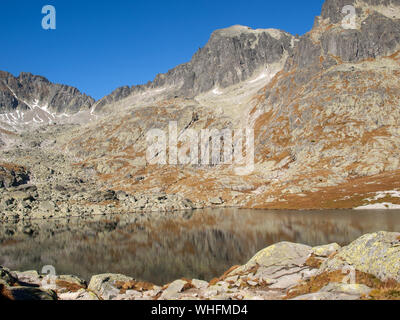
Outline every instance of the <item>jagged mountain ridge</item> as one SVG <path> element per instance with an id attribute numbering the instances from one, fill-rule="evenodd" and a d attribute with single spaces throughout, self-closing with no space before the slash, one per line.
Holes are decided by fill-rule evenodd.
<path id="1" fill-rule="evenodd" d="M 0 128 L 13 132 L 16 131 L 26 130 L 26 128 L 68 121 L 79 122 L 79 119 L 90 120 L 90 108 L 95 101 L 93 98 L 82 93 L 77 89 L 70 86 L 52 83 L 47 79 L 41 76 L 32 75 L 31 73 L 21 73 L 17 78 L 8 72 L 0 71 Z M 75 116 L 82 112 L 86 113 L 86 116 Z M 5 144 L 1 142 L 3 134 L 0 133 L 0 144 Z"/>
<path id="2" fill-rule="evenodd" d="M 17 78 L 9 73 L 0 70 L 0 112 L 3 113 L 18 110 L 26 110 L 31 109 L 35 102 L 42 106 L 47 106 L 49 110 L 59 113 L 74 113 L 84 109 L 89 109 L 94 102 L 94 99 L 82 93 L 77 88 L 59 84 L 53 84 L 44 77 L 33 75 L 29 73 L 21 73 Z"/>
<path id="3" fill-rule="evenodd" d="M 286 32 L 274 29 L 259 29 L 255 30 L 244 26 L 236 25 L 229 28 L 214 31 L 204 48 L 198 50 L 190 62 L 178 66 L 164 74 L 158 74 L 154 80 L 144 85 L 129 87 L 125 86 L 117 89 L 112 93 L 99 101 L 95 105 L 96 111 L 100 111 L 105 106 L 150 89 L 163 89 L 168 92 L 167 99 L 175 96 L 192 98 L 197 95 L 211 90 L 217 87 L 224 88 L 248 79 L 256 73 L 262 71 L 269 65 L 280 61 L 285 54 L 289 54 L 294 45 L 294 37 Z"/>

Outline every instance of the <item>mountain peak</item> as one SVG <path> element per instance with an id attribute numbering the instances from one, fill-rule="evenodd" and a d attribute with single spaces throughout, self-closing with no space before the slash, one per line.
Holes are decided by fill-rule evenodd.
<path id="1" fill-rule="evenodd" d="M 251 27 L 240 25 L 234 25 L 227 28 L 220 29 L 216 30 L 213 32 L 211 37 L 219 36 L 222 37 L 239 37 L 242 35 L 257 35 L 265 33 L 268 34 L 277 39 L 281 39 L 280 38 L 282 34 L 287 34 L 286 32 L 276 29 L 271 28 L 267 29 L 252 29 Z"/>

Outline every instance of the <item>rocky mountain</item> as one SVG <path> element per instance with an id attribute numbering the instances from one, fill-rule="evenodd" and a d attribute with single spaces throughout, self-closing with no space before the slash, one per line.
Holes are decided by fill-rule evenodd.
<path id="1" fill-rule="evenodd" d="M 168 91 L 168 97 L 192 97 L 215 88 L 225 88 L 246 80 L 256 73 L 266 69 L 271 64 L 280 62 L 292 50 L 294 43 L 294 37 L 286 32 L 274 29 L 261 29 L 255 30 L 244 26 L 236 25 L 226 29 L 216 30 L 211 36 L 205 47 L 198 50 L 190 62 L 178 66 L 167 73 L 157 75 L 154 81 L 142 86 L 122 87 L 115 90 L 111 95 L 107 96 L 96 103 L 96 110 L 100 111 L 105 105 L 119 101 L 133 94 L 151 89 L 163 89 Z"/>
<path id="2" fill-rule="evenodd" d="M 53 84 L 44 77 L 33 75 L 29 73 L 21 73 L 17 78 L 7 72 L 0 71 L 0 123 L 12 128 L 19 124 L 32 123 L 46 124 L 57 121 L 60 116 L 68 117 L 81 111 L 88 111 L 94 102 L 94 99 L 82 93 L 76 88 L 59 84 Z"/>
<path id="3" fill-rule="evenodd" d="M 17 78 L 9 73 L 0 70 L 0 112 L 3 113 L 6 111 L 25 110 L 32 109 L 35 104 L 42 106 L 46 106 L 50 111 L 60 113 L 74 113 L 85 109 L 89 109 L 94 102 L 94 99 L 82 93 L 77 89 L 69 86 L 51 83 L 45 78 L 40 76 L 36 76 L 29 73 L 21 73 Z"/>
<path id="4" fill-rule="evenodd" d="M 66 99 L 48 107 L 59 113 L 67 109 L 80 111 L 78 118 L 69 117 L 67 123 L 16 134 L 13 130 L 0 131 L 0 139 L 7 148 L 1 155 L 3 162 L 19 164 L 31 173 L 33 183 L 38 186 L 38 197 L 29 205 L 36 214 L 41 214 L 40 201 L 53 201 L 51 207 L 61 214 L 75 211 L 84 212 L 166 211 L 213 206 L 229 206 L 254 208 L 299 209 L 372 207 L 379 208 L 398 207 L 400 203 L 400 107 L 400 1 L 379 0 L 327 0 L 309 33 L 296 38 L 282 31 L 270 29 L 254 30 L 239 25 L 215 31 L 206 45 L 195 54 L 190 62 L 180 65 L 145 85 L 120 88 L 96 103 L 72 90 L 71 100 Z M 185 133 L 209 129 L 254 130 L 254 169 L 248 175 L 237 175 L 236 167 L 231 165 L 185 165 L 151 165 L 146 157 L 148 148 L 147 133 L 154 128 L 168 133 L 170 121 L 176 122 L 179 142 L 176 148 L 185 155 L 197 144 L 182 138 Z M 15 200 L 12 205 L 2 204 L 6 211 L 22 207 L 25 216 L 29 216 L 31 210 Z M 342 8 L 351 4 L 355 10 L 355 19 L 350 28 L 345 22 L 350 12 Z M 32 89 L 34 99 L 46 102 L 51 95 Z M 21 100 L 29 99 L 10 80 L 6 82 Z M 35 78 L 33 88 L 43 88 L 36 83 L 46 83 Z M 238 141 L 234 141 L 232 148 L 238 148 Z M 13 197 L 12 190 L 7 192 L 7 197 Z M 12 96 L 8 108 L 13 109 Z M 100 190 L 93 194 L 87 190 Z M 83 181 L 75 186 L 73 181 Z M 21 154 L 30 154 L 22 159 Z"/>

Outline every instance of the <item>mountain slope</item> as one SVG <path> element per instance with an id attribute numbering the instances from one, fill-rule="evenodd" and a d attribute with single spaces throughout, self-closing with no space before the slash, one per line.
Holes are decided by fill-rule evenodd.
<path id="1" fill-rule="evenodd" d="M 109 117 L 93 129 L 89 126 L 84 133 L 77 136 L 66 147 L 84 159 L 80 164 L 97 170 L 99 176 L 114 188 L 132 192 L 148 190 L 182 194 L 194 200 L 209 204 L 216 193 L 222 197 L 226 205 L 270 208 L 287 208 L 350 207 L 369 203 L 366 199 L 385 188 L 398 188 L 396 182 L 387 181 L 379 175 L 390 172 L 396 175 L 399 168 L 400 83 L 399 78 L 400 23 L 398 2 L 353 1 L 357 13 L 357 29 L 347 30 L 342 27 L 342 1 L 329 0 L 324 3 L 321 16 L 316 19 L 313 29 L 299 39 L 286 38 L 294 46 L 280 52 L 287 53 L 270 60 L 278 63 L 268 77 L 262 72 L 236 80 L 229 77 L 219 81 L 210 80 L 205 88 L 187 79 L 178 88 L 154 95 L 151 89 L 146 91 L 152 98 L 146 100 L 145 94 L 134 94 L 111 106 L 127 113 Z M 168 121 L 178 120 L 178 129 L 231 128 L 252 127 L 255 131 L 255 171 L 250 176 L 236 177 L 231 167 L 151 166 L 146 163 L 146 147 L 145 135 L 152 127 L 168 131 Z M 227 35 L 238 41 L 243 38 L 242 27 L 233 27 L 227 30 L 214 33 L 205 50 L 218 52 L 218 46 L 212 38 Z M 190 63 L 160 77 L 154 83 L 173 85 L 182 78 L 175 76 L 198 62 L 198 53 Z M 370 176 L 359 189 L 359 194 L 352 203 L 346 198 L 353 195 L 339 193 L 340 187 Z M 185 99 L 173 97 L 180 90 Z M 329 201 L 324 199 L 325 193 L 330 195 Z M 229 75 L 228 71 L 221 69 L 222 74 Z M 207 69 L 207 74 L 217 76 Z M 301 200 L 313 198 L 311 202 Z M 399 202 L 394 196 L 393 203 Z"/>
<path id="2" fill-rule="evenodd" d="M 0 70 L 0 122 L 8 128 L 15 128 L 16 126 L 30 123 L 45 124 L 55 122 L 62 117 L 66 118 L 81 111 L 88 111 L 94 102 L 94 99 L 82 93 L 77 89 L 69 86 L 51 83 L 46 78 L 28 73 L 21 73 L 17 78 L 9 73 Z"/>
<path id="3" fill-rule="evenodd" d="M 192 61 L 177 67 L 166 74 L 157 76 L 154 82 L 141 86 L 121 88 L 91 106 L 87 113 L 99 115 L 86 124 L 46 129 L 46 140 L 33 160 L 18 160 L 19 151 L 3 155 L 4 161 L 19 162 L 31 172 L 41 171 L 43 164 L 41 160 L 47 153 L 46 166 L 58 168 L 59 164 L 50 159 L 62 159 L 62 172 L 70 168 L 68 179 L 72 181 L 71 174 L 91 182 L 90 188 L 99 188 L 103 192 L 110 190 L 127 196 L 122 199 L 103 193 L 105 211 L 172 210 L 179 208 L 213 206 L 217 205 L 257 208 L 290 209 L 351 208 L 373 204 L 379 207 L 400 205 L 400 106 L 400 1 L 357 0 L 351 1 L 327 0 L 311 31 L 298 39 L 278 30 L 252 30 L 246 27 L 236 26 L 214 32 L 206 46 L 194 55 Z M 146 157 L 149 146 L 145 135 L 155 128 L 168 134 L 170 121 L 176 122 L 179 135 L 178 148 L 184 155 L 195 142 L 182 140 L 182 136 L 191 129 L 199 135 L 201 130 L 208 129 L 254 130 L 254 170 L 247 175 L 237 175 L 236 167 L 229 165 L 178 165 L 151 165 Z M 342 13 L 343 5 L 353 4 L 357 12 L 355 29 L 343 28 L 342 22 L 346 15 Z M 90 198 L 84 196 L 86 188 L 82 186 L 79 198 L 85 205 L 92 205 Z M 47 178 L 37 178 L 40 183 L 48 188 Z M 171 196 L 174 204 L 162 202 Z M 0 138 L 4 140 L 10 134 L 6 131 Z M 63 194 L 64 205 L 70 208 Z M 232 147 L 239 148 L 236 140 Z"/>

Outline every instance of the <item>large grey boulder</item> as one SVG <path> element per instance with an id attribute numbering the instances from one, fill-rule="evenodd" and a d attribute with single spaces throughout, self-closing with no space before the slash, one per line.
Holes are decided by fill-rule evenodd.
<path id="1" fill-rule="evenodd" d="M 116 282 L 126 282 L 134 280 L 133 278 L 120 274 L 114 274 L 108 273 L 106 274 L 101 274 L 92 276 L 88 286 L 88 290 L 92 291 L 105 300 L 109 300 L 118 296 L 120 290 L 116 288 Z"/>
<path id="2" fill-rule="evenodd" d="M 351 266 L 358 270 L 375 276 L 383 281 L 392 279 L 400 283 L 400 233 L 379 232 L 365 235 L 356 240 L 347 246 L 342 248 L 334 257 L 325 261 L 321 266 L 320 270 L 324 271 L 339 270 L 347 266 Z"/>
<path id="3" fill-rule="evenodd" d="M 0 280 L 9 285 L 14 285 L 16 282 L 17 284 L 18 279 L 11 273 L 9 269 L 4 267 L 0 266 Z"/>
<path id="4" fill-rule="evenodd" d="M 0 163 L 0 188 L 6 188 L 15 187 L 26 184 L 29 181 L 30 177 L 29 172 L 24 168 L 20 166 L 15 165 L 6 163 Z"/>
<path id="5" fill-rule="evenodd" d="M 295 267 L 299 266 L 303 266 L 308 258 L 312 252 L 312 248 L 306 245 L 287 242 L 282 242 L 271 246 L 258 252 L 247 264 L 238 268 L 231 272 L 231 275 L 242 273 L 255 267 L 262 268 L 279 267 L 281 266 L 287 268 Z"/>
<path id="6" fill-rule="evenodd" d="M 162 300 L 169 300 L 176 299 L 181 291 L 182 291 L 184 287 L 187 282 L 183 280 L 177 280 L 173 282 L 164 290 L 159 299 Z"/>

